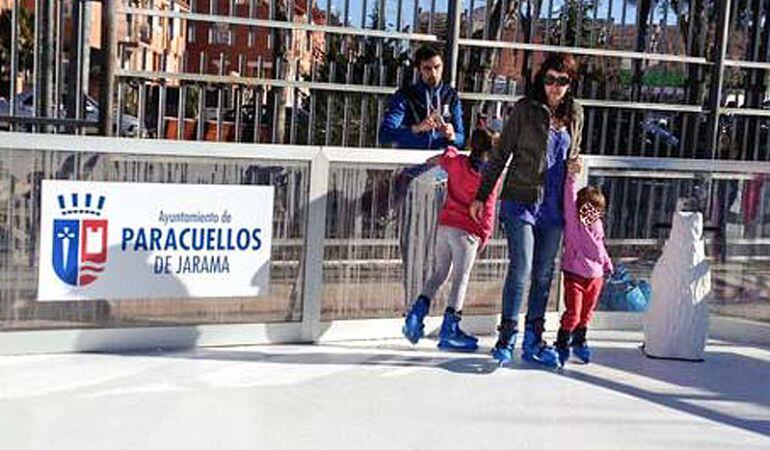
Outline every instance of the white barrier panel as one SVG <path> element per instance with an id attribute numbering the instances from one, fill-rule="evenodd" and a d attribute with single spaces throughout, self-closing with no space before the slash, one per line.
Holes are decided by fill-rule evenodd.
<path id="1" fill-rule="evenodd" d="M 93 182 L 44 180 L 42 185 L 40 251 L 38 287 L 38 300 L 63 300 L 251 296 L 266 294 L 269 282 L 274 188 L 269 186 L 182 185 L 178 184 Z"/>

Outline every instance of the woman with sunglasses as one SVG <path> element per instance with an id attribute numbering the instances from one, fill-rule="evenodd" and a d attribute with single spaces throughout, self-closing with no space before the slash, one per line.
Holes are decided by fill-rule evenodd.
<path id="1" fill-rule="evenodd" d="M 480 218 L 486 201 L 510 159 L 511 164 L 504 181 L 501 195 L 500 219 L 506 231 L 510 261 L 503 291 L 502 314 L 498 340 L 492 352 L 493 356 L 501 365 L 511 361 L 518 330 L 518 317 L 527 281 L 530 285 L 522 352 L 522 359 L 552 367 L 559 367 L 559 354 L 542 339 L 546 307 L 548 301 L 556 257 L 560 248 L 564 220 L 562 208 L 567 159 L 576 159 L 579 153 L 583 124 L 583 108 L 574 100 L 572 89 L 576 76 L 577 63 L 570 54 L 553 54 L 544 61 L 533 80 L 532 87 L 526 97 L 516 103 L 505 124 L 499 145 L 492 155 L 470 210 L 471 217 Z"/>

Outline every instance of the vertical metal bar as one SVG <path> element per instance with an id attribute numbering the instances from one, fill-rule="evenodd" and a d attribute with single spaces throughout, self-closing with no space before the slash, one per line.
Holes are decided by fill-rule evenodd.
<path id="1" fill-rule="evenodd" d="M 73 44 L 71 49 L 74 49 L 74 56 L 70 54 L 71 75 L 70 79 L 72 84 L 69 90 L 71 93 L 70 105 L 68 117 L 78 119 L 82 119 L 82 77 L 83 49 L 83 26 L 85 5 L 83 4 L 83 0 L 73 0 Z"/>
<path id="2" fill-rule="evenodd" d="M 255 96 L 254 101 L 254 110 L 253 119 L 254 123 L 253 136 L 253 142 L 258 143 L 261 141 L 261 117 L 262 113 L 263 91 L 263 86 L 258 86 L 254 93 Z"/>
<path id="3" fill-rule="evenodd" d="M 696 13 L 695 8 L 692 4 L 691 0 L 688 4 L 688 25 L 687 34 L 686 49 L 687 55 L 692 55 L 693 50 L 694 30 L 693 31 Z"/>
<path id="4" fill-rule="evenodd" d="M 222 140 L 222 134 L 221 134 L 223 123 L 222 111 L 223 107 L 223 96 L 224 92 L 222 86 L 216 86 L 217 92 L 216 129 L 216 141 L 219 142 Z M 219 74 L 220 76 L 224 75 L 225 66 L 225 62 L 224 53 L 220 52 L 219 57 Z"/>
<path id="5" fill-rule="evenodd" d="M 663 49 L 664 53 L 668 47 L 669 49 L 668 42 L 669 42 L 668 37 L 668 23 L 670 4 L 669 2 L 664 2 L 663 6 L 662 17 L 663 15 L 662 21 L 663 23 L 661 40 Z"/>
<path id="6" fill-rule="evenodd" d="M 552 42 L 551 24 L 553 11 L 553 0 L 548 0 L 548 13 L 545 19 L 545 27 L 546 33 L 545 44 L 551 44 Z M 610 5 L 612 5 L 612 0 L 610 0 Z"/>
<path id="7" fill-rule="evenodd" d="M 332 144 L 332 140 L 331 117 L 333 116 L 333 95 L 332 91 L 325 92 L 326 98 L 326 113 L 325 132 L 325 136 L 324 145 L 328 146 Z"/>
<path id="8" fill-rule="evenodd" d="M 235 121 L 234 142 L 242 142 L 242 115 L 243 111 L 242 104 L 245 97 L 244 93 L 245 91 L 243 86 L 240 85 L 236 86 L 234 104 L 235 102 Z M 238 73 L 246 76 L 245 58 L 244 54 L 238 54 Z"/>
<path id="9" fill-rule="evenodd" d="M 649 194 L 646 198 L 647 200 L 647 204 L 646 219 L 643 228 L 643 235 L 640 237 L 647 238 L 651 237 L 652 225 L 653 219 L 653 215 L 655 210 L 654 206 L 656 202 L 659 197 L 656 195 L 658 191 L 656 182 L 652 181 L 648 186 Z"/>
<path id="10" fill-rule="evenodd" d="M 198 103 L 197 107 L 198 117 L 196 129 L 196 141 L 202 141 L 204 136 L 205 129 L 206 123 L 206 118 L 205 105 L 207 93 L 207 86 L 203 84 L 196 85 L 198 96 Z"/>
<path id="11" fill-rule="evenodd" d="M 623 5 L 621 15 L 621 29 L 626 26 L 627 10 L 628 4 L 628 0 L 623 0 Z M 626 50 L 631 50 L 629 49 L 623 49 Z"/>
<path id="12" fill-rule="evenodd" d="M 59 2 L 55 2 L 56 8 L 55 48 L 54 55 L 55 60 L 54 71 L 54 92 L 53 96 L 54 100 L 54 117 L 60 118 L 64 78 L 62 74 L 63 59 L 62 55 L 63 41 L 64 37 L 63 35 L 64 9 L 63 4 Z"/>
<path id="13" fill-rule="evenodd" d="M 117 87 L 116 90 L 117 99 L 116 102 L 115 127 L 118 131 L 122 129 L 123 103 L 124 98 L 123 91 L 123 84 L 120 80 L 116 80 Z M 135 137 L 140 137 L 141 131 L 143 127 L 140 123 Z"/>
<path id="14" fill-rule="evenodd" d="M 403 0 L 397 0 L 396 23 L 396 31 L 400 32 L 404 31 L 402 29 L 402 16 Z M 384 10 L 385 12 L 384 4 L 385 0 L 382 0 L 382 5 L 384 6 L 379 9 L 383 12 L 383 18 L 384 16 Z"/>
<path id="15" fill-rule="evenodd" d="M 743 127 L 744 140 L 744 148 L 748 149 L 752 147 L 753 151 L 752 159 L 757 160 L 759 146 L 758 143 L 758 122 L 756 118 L 746 117 L 744 119 L 746 126 Z M 752 43 L 750 61 L 759 61 L 759 48 L 761 44 L 760 29 L 760 25 L 759 21 L 762 13 L 760 6 L 760 2 L 755 0 L 752 13 L 752 17 L 754 17 L 754 24 L 752 27 L 752 35 L 749 40 Z M 761 107 L 763 93 L 759 94 L 753 89 L 747 89 L 744 93 L 745 102 L 743 106 L 751 108 Z M 756 86 L 759 77 L 764 78 L 764 72 L 759 70 L 746 69 L 749 80 L 750 78 L 749 86 Z M 749 145 L 749 133 L 752 128 L 755 130 L 753 145 Z M 727 32 L 729 34 L 729 27 Z"/>
<path id="16" fill-rule="evenodd" d="M 449 80 L 450 86 L 457 88 L 458 84 L 458 69 L 459 47 L 459 43 L 461 27 L 461 0 L 449 0 L 449 11 L 448 15 L 449 27 L 449 41 L 446 46 L 448 53 L 446 60 L 449 64 L 450 73 Z"/>
<path id="17" fill-rule="evenodd" d="M 315 132 L 316 110 L 316 104 L 317 92 L 312 91 L 310 92 L 309 107 L 309 112 L 307 132 L 307 145 L 315 145 Z M 311 68 L 311 80 L 315 83 L 317 76 L 317 65 L 314 59 Z"/>
<path id="18" fill-rule="evenodd" d="M 296 144 L 297 127 L 298 125 L 297 112 L 299 105 L 298 101 L 299 95 L 300 90 L 293 86 L 294 87 L 288 88 L 291 89 L 292 97 L 292 110 L 290 127 L 289 140 L 290 144 Z M 299 61 L 294 62 L 295 68 L 295 75 L 299 76 L 300 66 Z"/>
<path id="19" fill-rule="evenodd" d="M 99 109 L 100 115 L 100 133 L 105 136 L 112 136 L 114 132 L 113 123 L 115 103 L 114 102 L 115 62 L 117 58 L 117 42 L 116 23 L 115 23 L 117 11 L 116 0 L 102 0 L 101 23 L 101 43 L 103 54 L 103 64 L 100 91 L 100 105 Z M 117 128 L 117 135 L 120 135 L 121 130 Z"/>
<path id="20" fill-rule="evenodd" d="M 281 141 L 283 130 L 281 125 L 278 120 L 280 112 L 279 109 L 286 106 L 281 102 L 279 100 L 279 95 L 272 94 L 273 103 L 273 108 L 272 115 L 273 113 L 272 128 L 272 143 L 280 143 Z M 274 73 L 274 78 L 276 78 L 282 74 L 281 68 L 282 62 L 280 58 L 273 61 Z"/>
<path id="21" fill-rule="evenodd" d="M 178 89 L 177 117 L 177 140 L 183 140 L 185 136 L 184 132 L 186 128 L 186 100 L 188 87 L 180 82 Z"/>
<path id="22" fill-rule="evenodd" d="M 714 66 L 712 67 L 711 88 L 708 107 L 711 112 L 710 122 L 708 130 L 709 134 L 709 142 L 711 153 L 711 159 L 716 159 L 717 153 L 719 134 L 719 123 L 722 89 L 724 74 L 724 61 L 726 56 L 729 22 L 729 16 L 727 13 L 730 9 L 731 0 L 723 0 L 722 2 L 718 2 L 716 32 L 716 46 Z"/>
<path id="23" fill-rule="evenodd" d="M 344 19 L 343 23 L 345 27 L 351 26 L 350 25 L 349 17 L 350 11 L 349 12 L 350 7 L 350 0 L 345 0 L 344 3 Z"/>
<path id="24" fill-rule="evenodd" d="M 332 139 L 331 118 L 333 117 L 334 113 L 333 109 L 334 97 L 333 91 L 328 91 L 325 93 L 326 97 L 326 107 L 325 130 L 325 145 L 328 146 L 332 143 Z M 329 65 L 329 82 L 332 83 L 336 81 L 336 63 L 333 59 Z M 327 55 L 329 50 L 328 41 L 327 42 Z"/>
<path id="25" fill-rule="evenodd" d="M 146 92 L 145 90 L 146 86 L 145 81 L 140 79 L 138 82 L 138 120 L 141 128 L 145 125 L 146 121 Z"/>
<path id="26" fill-rule="evenodd" d="M 241 128 L 242 122 L 241 117 L 242 111 L 242 107 L 241 105 L 243 97 L 243 87 L 240 85 L 235 85 L 232 89 L 232 100 L 235 111 L 234 110 L 233 135 L 233 142 L 241 142 Z"/>
<path id="27" fill-rule="evenodd" d="M 762 61 L 766 61 L 770 60 L 770 30 L 766 24 L 763 31 L 764 37 L 764 47 L 765 51 L 762 57 Z M 766 160 L 770 157 L 770 140 L 770 133 L 765 133 L 765 138 L 763 147 L 764 155 L 760 156 L 759 159 Z M 760 125 L 756 127 L 758 134 L 762 125 L 770 126 L 770 122 L 765 118 L 761 118 L 760 121 L 761 121 Z M 758 148 L 761 144 L 759 135 L 756 140 Z M 764 103 L 764 97 L 760 100 Z"/>
<path id="28" fill-rule="evenodd" d="M 583 6 L 583 2 L 577 2 L 577 15 L 575 35 L 575 40 L 574 45 L 580 48 L 581 44 L 581 32 L 582 26 Z"/>
<path id="29" fill-rule="evenodd" d="M 198 91 L 198 107 L 197 116 L 198 118 L 196 130 L 196 140 L 200 141 L 203 140 L 206 123 L 206 113 L 205 108 L 207 92 L 207 86 L 203 84 L 197 85 Z M 204 74 L 207 66 L 207 60 L 205 52 L 201 51 L 199 55 L 199 73 Z"/>
<path id="30" fill-rule="evenodd" d="M 362 30 L 367 28 L 366 24 L 367 8 L 367 0 L 361 0 L 362 4 L 361 9 L 361 22 L 360 26 Z M 379 14 L 384 14 L 384 11 L 380 11 Z"/>
<path id="31" fill-rule="evenodd" d="M 366 140 L 365 140 L 367 128 L 367 105 L 368 95 L 361 93 L 360 96 L 360 107 L 359 124 L 360 122 L 359 131 L 359 136 L 358 147 L 364 147 Z M 368 77 L 369 71 L 369 65 L 364 65 L 363 81 L 363 85 L 367 86 L 369 81 Z"/>
<path id="32" fill-rule="evenodd" d="M 436 0 L 431 0 L 430 11 L 428 21 L 428 34 L 433 34 L 434 32 L 435 9 L 436 7 Z"/>
<path id="33" fill-rule="evenodd" d="M 594 47 L 595 39 L 595 32 L 597 23 L 600 0 L 593 5 L 594 13 L 593 14 L 591 26 L 589 28 L 589 42 L 588 47 Z M 610 0 L 610 8 L 612 2 Z"/>
<path id="34" fill-rule="evenodd" d="M 377 84 L 382 85 L 384 72 L 382 71 L 383 65 L 383 39 L 377 39 L 376 55 L 379 62 L 376 75 L 377 77 Z M 377 103 L 377 113 L 375 125 L 375 130 L 372 146 L 377 147 L 379 143 L 379 124 L 381 119 L 380 110 L 382 105 L 380 97 L 376 94 L 374 94 L 374 98 Z M 377 26 L 377 30 L 386 30 L 386 7 L 387 0 L 379 0 L 378 7 L 379 14 Z M 400 6 L 401 0 L 399 0 L 399 10 L 398 14 L 400 14 Z M 373 72 L 375 69 L 373 66 L 372 68 Z"/>
<path id="35" fill-rule="evenodd" d="M 162 140 L 165 136 L 165 121 L 166 99 L 166 80 L 161 80 L 158 84 L 158 100 L 157 123 L 157 138 Z"/>
<path id="36" fill-rule="evenodd" d="M 11 47 L 9 99 L 9 116 L 13 118 L 16 114 L 16 93 L 17 89 L 16 84 L 18 73 L 18 6 L 19 0 L 13 0 L 11 11 Z M 12 132 L 15 128 L 14 121 L 11 121 L 9 127 Z"/>
<path id="37" fill-rule="evenodd" d="M 616 117 L 613 144 L 614 142 L 613 149 L 613 155 L 619 155 L 620 149 L 619 150 L 620 142 L 620 137 L 622 120 L 622 116 L 623 112 L 619 107 L 616 112 L 617 112 Z"/>
<path id="38" fill-rule="evenodd" d="M 498 21 L 497 32 L 494 38 L 496 40 L 500 40 L 502 36 L 505 24 L 505 14 L 508 9 L 509 4 L 509 0 L 499 0 L 497 1 L 502 2 L 499 16 Z M 531 14 L 532 10 L 532 5 L 528 4 L 528 10 Z M 452 18 L 451 14 L 449 17 Z"/>
<path id="39" fill-rule="evenodd" d="M 377 116 L 376 120 L 375 141 L 375 146 L 380 147 L 379 139 L 380 129 L 384 112 L 384 102 L 382 96 L 378 95 L 377 98 Z M 378 82 L 379 86 L 384 86 L 385 80 L 385 68 L 381 60 L 379 68 L 379 78 Z"/>
<path id="40" fill-rule="evenodd" d="M 346 93 L 344 96 L 343 119 L 342 142 L 341 146 L 346 147 L 348 144 L 348 134 L 349 130 L 348 127 L 350 116 L 349 117 L 350 101 L 350 96 Z M 348 60 L 346 71 L 346 83 L 349 84 L 351 83 L 352 73 L 352 65 Z"/>
<path id="41" fill-rule="evenodd" d="M 287 0 L 289 1 L 284 0 L 284 5 L 286 9 L 286 18 L 289 23 L 293 23 L 294 19 L 294 11 L 297 1 L 298 0 Z"/>
<path id="42" fill-rule="evenodd" d="M 34 82 L 33 89 L 33 117 L 41 117 L 40 105 L 43 103 L 41 99 L 42 93 L 42 61 L 39 59 L 44 52 L 43 45 L 40 45 L 40 36 L 43 34 L 41 20 L 43 16 L 41 13 L 42 6 L 40 0 L 36 0 L 34 5 L 33 46 L 33 78 Z M 38 129 L 37 124 L 32 124 L 32 130 L 37 133 Z"/>
<path id="43" fill-rule="evenodd" d="M 466 29 L 467 33 L 466 38 L 473 38 L 473 13 L 475 9 L 475 4 L 476 0 L 470 0 L 469 8 L 467 11 L 467 18 L 468 24 Z M 466 56 L 468 53 L 466 51 Z"/>
<path id="44" fill-rule="evenodd" d="M 566 40 L 571 4 L 572 6 L 571 2 L 565 2 L 562 7 L 560 16 L 561 26 L 561 30 L 559 44 L 562 45 L 567 45 Z"/>
<path id="45" fill-rule="evenodd" d="M 329 146 L 330 138 L 330 123 L 331 111 L 330 92 L 326 92 L 326 114 L 324 128 L 324 144 Z M 334 81 L 334 61 L 332 57 L 327 74 L 327 81 L 331 83 Z M 330 51 L 330 43 L 333 38 L 334 37 L 329 34 L 325 35 L 324 46 L 325 55 L 328 56 Z M 331 14 L 332 0 L 326 0 L 326 13 L 327 23 L 330 22 Z M 319 91 L 320 96 L 321 91 Z"/>

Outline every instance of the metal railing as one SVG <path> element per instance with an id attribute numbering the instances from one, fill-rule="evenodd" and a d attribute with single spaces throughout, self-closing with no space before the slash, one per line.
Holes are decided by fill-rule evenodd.
<path id="1" fill-rule="evenodd" d="M 291 323 L 306 341 L 322 335 L 329 323 L 342 320 L 400 317 L 408 296 L 401 251 L 403 223 L 390 215 L 399 209 L 393 201 L 397 169 L 425 160 L 426 152 L 404 150 L 397 152 L 310 146 L 245 145 L 10 133 L 0 133 L 0 325 L 6 331 L 22 329 L 120 328 L 263 323 Z M 39 253 L 40 179 L 209 184 L 272 184 L 276 189 L 270 294 L 266 297 L 226 299 L 156 299 L 101 302 L 37 302 L 35 298 Z M 616 262 L 624 262 L 637 278 L 648 278 L 678 199 L 685 197 L 698 201 L 711 231 L 707 235 L 707 252 L 715 276 L 713 309 L 719 313 L 770 321 L 766 292 L 770 278 L 770 183 L 770 163 L 592 156 L 586 157 L 587 181 L 601 186 L 609 200 L 606 219 L 609 252 Z M 507 266 L 507 249 L 502 231 L 498 229 L 474 268 L 465 311 L 470 316 L 494 317 L 499 309 L 499 298 Z M 411 226 L 414 264 L 410 270 L 417 286 L 430 262 L 427 241 L 416 239 L 417 235 L 429 236 L 429 222 L 418 218 Z M 428 185 L 424 195 L 412 197 L 410 211 L 428 212 L 439 183 L 434 188 Z M 551 312 L 557 307 L 557 289 L 552 289 Z"/>
<path id="2" fill-rule="evenodd" d="M 721 1 L 583 0 L 379 0 L 352 2 L 345 0 L 140 0 L 68 1 L 10 0 L 0 3 L 3 9 L 0 72 L 0 126 L 19 131 L 111 134 L 150 138 L 375 147 L 377 132 L 391 93 L 418 76 L 408 60 L 416 46 L 428 42 L 446 51 L 446 79 L 459 89 L 468 128 L 480 113 L 504 115 L 510 103 L 525 93 L 533 71 L 546 54 L 566 50 L 582 57 L 581 79 L 577 93 L 587 109 L 584 143 L 589 154 L 718 159 L 769 160 L 770 154 L 767 71 L 770 67 L 770 40 L 764 26 L 768 12 L 764 0 Z"/>

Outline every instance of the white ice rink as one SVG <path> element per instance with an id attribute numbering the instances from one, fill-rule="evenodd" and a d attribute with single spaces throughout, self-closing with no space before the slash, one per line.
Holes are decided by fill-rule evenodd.
<path id="1" fill-rule="evenodd" d="M 184 352 L 151 352 L 124 354 L 73 354 L 0 357 L 0 450 L 101 449 L 332 449 L 336 450 L 421 449 L 667 449 L 770 449 L 770 349 L 710 342 L 704 364 L 644 359 L 638 348 L 640 333 L 596 332 L 591 335 L 597 354 L 591 365 L 570 364 L 561 372 L 539 369 L 518 360 L 510 367 L 496 368 L 487 356 L 493 337 L 483 338 L 479 354 L 449 354 L 434 350 L 435 340 L 424 340 L 415 348 L 400 340 L 361 341 L 311 346 L 287 345 L 198 349 Z"/>

